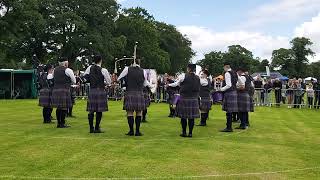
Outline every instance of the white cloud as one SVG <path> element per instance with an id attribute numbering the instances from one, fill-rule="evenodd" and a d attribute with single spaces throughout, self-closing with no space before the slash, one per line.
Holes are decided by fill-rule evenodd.
<path id="1" fill-rule="evenodd" d="M 294 20 L 300 17 L 305 17 L 303 16 L 308 15 L 316 13 L 320 11 L 320 0 L 277 0 L 262 5 L 253 10 L 249 13 L 249 19 L 246 24 L 245 26 L 254 26 L 265 25 L 268 23 L 286 21 Z"/>
<path id="2" fill-rule="evenodd" d="M 294 32 L 294 35 L 298 37 L 302 37 L 301 36 L 310 38 L 313 43 L 314 43 L 311 48 L 315 51 L 316 55 L 314 59 L 315 60 L 320 60 L 320 12 L 319 15 L 311 19 L 313 20 L 306 22 L 296 28 Z"/>
<path id="3" fill-rule="evenodd" d="M 221 32 L 215 32 L 209 29 L 203 27 L 191 26 L 181 26 L 177 28 L 182 34 L 186 34 L 192 42 L 192 48 L 198 53 L 194 60 L 198 60 L 202 58 L 204 54 L 214 50 L 219 51 L 226 51 L 228 46 L 238 44 L 243 46 L 253 52 L 255 56 L 270 59 L 273 50 L 277 49 L 282 47 L 287 48 L 289 47 L 289 39 L 286 37 L 280 37 L 282 36 L 276 37 L 270 36 L 256 32 L 239 31 Z"/>

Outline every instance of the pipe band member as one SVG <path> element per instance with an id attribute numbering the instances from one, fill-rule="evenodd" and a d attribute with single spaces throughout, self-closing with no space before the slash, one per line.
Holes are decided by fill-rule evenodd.
<path id="1" fill-rule="evenodd" d="M 118 78 L 118 82 L 119 81 L 123 78 L 127 79 L 126 80 L 126 92 L 124 98 L 124 102 L 123 109 L 127 111 L 127 115 L 128 125 L 130 130 L 129 131 L 126 135 L 131 136 L 140 136 L 144 135 L 140 132 L 140 127 L 142 116 L 142 111 L 146 109 L 146 104 L 143 91 L 143 88 L 147 86 L 151 88 L 151 86 L 144 76 L 144 70 L 140 67 L 140 63 L 138 59 L 137 61 L 138 64 L 134 64 L 131 66 L 124 69 Z M 136 130 L 134 133 L 134 120 L 136 126 Z M 136 112 L 135 120 L 134 118 L 134 112 Z"/>
<path id="2" fill-rule="evenodd" d="M 168 117 L 173 118 L 175 117 L 175 109 L 176 103 L 175 104 L 175 100 L 176 102 L 175 97 L 176 99 L 175 94 L 176 96 L 179 92 L 179 88 L 180 88 L 179 86 L 173 87 L 169 86 L 165 89 L 167 89 L 168 97 L 168 101 L 170 113 L 169 113 Z M 173 76 L 172 78 L 168 78 L 167 81 L 170 85 L 170 83 L 174 83 Z"/>
<path id="3" fill-rule="evenodd" d="M 194 119 L 200 117 L 199 108 L 199 101 L 200 81 L 199 77 L 195 74 L 196 69 L 196 65 L 194 64 L 189 64 L 187 68 L 187 73 L 185 74 L 180 75 L 176 82 L 168 85 L 168 86 L 173 87 L 179 86 L 180 84 L 180 99 L 177 104 L 176 109 L 176 113 L 177 117 L 181 118 L 182 134 L 179 136 L 184 137 L 192 137 L 193 130 L 194 124 Z M 186 128 L 187 130 L 187 123 L 189 127 L 189 133 L 187 136 Z"/>
<path id="4" fill-rule="evenodd" d="M 43 124 L 44 122 L 46 124 L 51 123 L 51 116 L 52 110 L 51 103 L 52 89 L 54 84 L 53 79 L 53 66 L 49 64 L 45 66 L 45 73 L 42 74 L 40 78 L 40 87 L 41 89 L 39 93 L 39 106 L 43 107 L 43 112 L 42 110 L 43 118 Z"/>
<path id="5" fill-rule="evenodd" d="M 237 92 L 236 88 L 236 84 L 238 80 L 238 77 L 235 71 L 232 70 L 229 62 L 225 62 L 227 63 L 224 63 L 224 79 L 223 84 L 221 90 L 224 94 L 222 108 L 226 113 L 226 119 L 227 123 L 226 124 L 226 128 L 221 131 L 222 132 L 233 132 L 232 125 L 232 113 L 237 113 L 238 111 Z"/>
<path id="6" fill-rule="evenodd" d="M 238 115 L 240 119 L 241 123 L 239 127 L 235 128 L 237 129 L 241 129 L 243 130 L 249 128 L 247 127 L 248 121 L 248 113 L 250 110 L 250 102 L 249 89 L 246 77 L 245 71 L 243 68 L 239 68 L 237 71 L 238 76 L 238 80 L 236 85 L 237 89 L 237 93 L 238 109 Z"/>
<path id="7" fill-rule="evenodd" d="M 90 85 L 90 89 L 87 104 L 88 118 L 90 133 L 103 133 L 103 132 L 100 127 L 100 125 L 102 117 L 102 113 L 106 111 L 108 111 L 108 101 L 106 89 L 105 87 L 107 86 L 111 86 L 111 77 L 107 69 L 101 67 L 102 62 L 102 58 L 100 55 L 96 55 L 95 57 L 94 55 L 94 65 L 89 66 L 86 70 L 84 74 L 87 78 L 89 81 Z M 94 113 L 96 113 L 96 122 L 94 127 L 94 125 Z"/>
<path id="8" fill-rule="evenodd" d="M 68 108 L 72 107 L 72 103 L 70 91 L 71 85 L 76 83 L 76 80 L 73 71 L 69 68 L 68 67 L 68 59 L 64 57 L 60 58 L 59 59 L 59 66 L 55 68 L 54 72 L 53 73 L 54 85 L 52 93 L 52 106 L 58 109 L 56 110 L 57 122 L 57 128 L 67 128 L 71 126 L 65 125 L 65 120 Z"/>
<path id="9" fill-rule="evenodd" d="M 211 81 L 209 78 L 209 74 L 208 70 L 204 70 L 201 72 L 200 79 L 200 84 L 201 84 L 200 88 L 200 92 L 199 94 L 200 98 L 200 102 L 201 120 L 199 126 L 205 126 L 207 125 L 206 122 L 209 116 L 209 112 L 211 109 L 212 105 L 212 101 L 210 96 L 211 88 Z"/>

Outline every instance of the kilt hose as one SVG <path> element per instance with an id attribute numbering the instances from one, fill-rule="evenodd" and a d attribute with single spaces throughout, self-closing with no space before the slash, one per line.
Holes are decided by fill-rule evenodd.
<path id="1" fill-rule="evenodd" d="M 51 96 L 52 94 L 51 89 L 47 88 L 43 89 L 41 89 L 39 93 L 39 106 L 47 108 L 51 107 Z"/>
<path id="2" fill-rule="evenodd" d="M 54 88 L 52 91 L 52 97 L 51 101 L 52 103 L 52 107 L 56 107 L 55 108 L 67 110 L 67 109 L 72 107 L 73 105 L 72 103 L 70 89 L 68 88 Z"/>
<path id="3" fill-rule="evenodd" d="M 254 100 L 253 96 L 250 96 L 250 111 L 248 112 L 254 112 Z"/>
<path id="4" fill-rule="evenodd" d="M 146 102 L 143 91 L 128 91 L 125 93 L 124 100 L 123 110 L 130 111 L 142 111 L 146 109 Z"/>
<path id="5" fill-rule="evenodd" d="M 237 92 L 238 96 L 238 112 L 250 112 L 251 108 L 250 97 L 248 93 L 249 92 L 243 91 L 239 91 Z"/>
<path id="6" fill-rule="evenodd" d="M 238 102 L 237 91 L 227 91 L 229 92 L 225 92 L 224 95 L 223 99 L 222 110 L 228 112 L 226 113 L 231 113 L 238 112 Z"/>
<path id="7" fill-rule="evenodd" d="M 87 111 L 90 112 L 103 112 L 108 111 L 108 102 L 106 90 L 102 88 L 93 88 L 92 90 L 91 88 L 88 96 L 87 107 Z"/>
<path id="8" fill-rule="evenodd" d="M 180 118 L 187 119 L 193 119 L 198 118 L 200 117 L 199 106 L 199 102 L 198 98 L 189 98 L 181 97 L 178 102 L 176 108 L 176 116 Z"/>
<path id="9" fill-rule="evenodd" d="M 209 112 L 210 111 L 212 106 L 212 102 L 210 98 L 211 97 L 201 97 L 200 102 L 199 100 L 200 104 L 199 107 L 201 111 L 205 112 Z"/>

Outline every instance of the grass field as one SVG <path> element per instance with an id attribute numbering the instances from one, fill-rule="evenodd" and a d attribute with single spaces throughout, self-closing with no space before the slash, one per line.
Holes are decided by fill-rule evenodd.
<path id="1" fill-rule="evenodd" d="M 251 115 L 251 129 L 244 131 L 236 131 L 230 135 L 219 132 L 225 125 L 224 113 L 216 105 L 210 115 L 208 127 L 195 127 L 194 139 L 179 138 L 180 128 L 179 119 L 167 119 L 168 109 L 166 104 L 153 104 L 149 110 L 149 123 L 143 124 L 142 129 L 145 136 L 141 137 L 126 137 L 127 125 L 121 102 L 109 102 L 109 111 L 103 115 L 102 127 L 107 133 L 101 134 L 89 134 L 85 109 L 86 101 L 78 101 L 73 113 L 78 117 L 67 121 L 73 127 L 69 129 L 56 129 L 54 124 L 46 125 L 42 124 L 41 111 L 36 100 L 18 100 L 14 101 L 0 101 L 0 179 L 101 179 L 105 178 L 124 179 L 191 179 L 320 179 L 320 111 L 308 110 L 300 110 L 281 108 L 258 108 L 256 112 Z"/>

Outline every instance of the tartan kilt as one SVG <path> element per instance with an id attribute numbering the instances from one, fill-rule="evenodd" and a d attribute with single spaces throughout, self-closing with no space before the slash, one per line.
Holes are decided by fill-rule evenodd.
<path id="1" fill-rule="evenodd" d="M 222 110 L 227 112 L 228 113 L 238 112 L 238 102 L 237 91 L 228 91 L 230 92 L 225 92 L 223 98 Z"/>
<path id="2" fill-rule="evenodd" d="M 250 112 L 251 108 L 250 105 L 251 107 L 250 97 L 248 93 L 246 92 L 238 92 L 238 112 Z"/>
<path id="3" fill-rule="evenodd" d="M 130 111 L 142 111 L 146 109 L 146 102 L 144 97 L 144 93 L 141 91 L 130 91 L 125 93 L 124 100 L 123 110 Z"/>
<path id="4" fill-rule="evenodd" d="M 73 104 L 72 103 L 70 89 L 68 88 L 61 88 L 57 89 L 53 89 L 52 92 L 52 96 L 51 100 L 52 104 L 52 107 L 63 109 L 67 109 L 72 107 Z"/>
<path id="5" fill-rule="evenodd" d="M 210 97 L 201 97 L 200 103 L 199 107 L 200 105 L 200 110 L 205 112 L 209 112 L 211 110 L 212 104 Z"/>
<path id="6" fill-rule="evenodd" d="M 41 89 L 39 93 L 39 106 L 44 107 L 50 107 L 51 105 L 51 90 L 48 88 L 44 88 L 46 89 Z"/>
<path id="7" fill-rule="evenodd" d="M 169 94 L 168 101 L 169 105 L 173 105 L 174 104 L 174 100 L 175 98 L 174 93 L 167 93 Z"/>
<path id="8" fill-rule="evenodd" d="M 198 118 L 200 117 L 199 106 L 199 102 L 198 98 L 187 98 L 181 97 L 178 102 L 176 108 L 176 116 L 180 118 L 189 119 L 193 119 Z"/>
<path id="9" fill-rule="evenodd" d="M 149 107 L 151 103 L 151 101 L 150 97 L 149 92 L 144 92 L 143 95 L 144 93 L 145 105 L 147 107 Z"/>
<path id="10" fill-rule="evenodd" d="M 87 111 L 90 112 L 103 112 L 108 111 L 108 105 L 107 94 L 105 90 L 106 89 L 93 88 L 95 89 L 90 89 L 89 95 L 88 96 L 87 107 Z"/>

